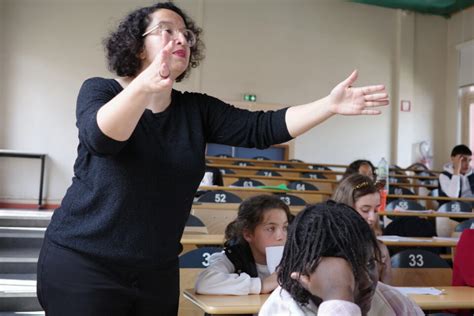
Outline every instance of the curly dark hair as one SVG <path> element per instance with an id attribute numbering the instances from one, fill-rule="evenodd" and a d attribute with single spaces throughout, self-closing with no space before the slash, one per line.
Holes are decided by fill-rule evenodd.
<path id="1" fill-rule="evenodd" d="M 340 257 L 348 261 L 352 268 L 356 282 L 369 270 L 368 263 L 374 255 L 375 262 L 381 259 L 375 236 L 370 227 L 356 211 L 347 205 L 330 200 L 325 202 L 308 206 L 297 215 L 290 226 L 281 262 L 277 269 L 278 273 L 278 281 L 282 288 L 289 292 L 296 301 L 302 304 L 307 304 L 311 298 L 315 302 L 319 301 L 296 280 L 291 277 L 292 272 L 297 272 L 304 275 L 309 275 L 315 271 L 322 257 Z"/>
<path id="2" fill-rule="evenodd" d="M 191 30 L 196 36 L 196 44 L 190 50 L 190 60 L 187 69 L 175 80 L 178 82 L 188 76 L 191 68 L 196 68 L 204 58 L 204 44 L 200 37 L 202 29 L 197 26 L 193 20 L 174 4 L 170 2 L 158 3 L 151 6 L 138 9 L 128 14 L 120 23 L 116 31 L 111 32 L 109 36 L 104 39 L 103 43 L 105 47 L 108 66 L 109 70 L 116 73 L 119 76 L 128 76 L 133 77 L 137 76 L 142 64 L 139 54 L 143 52 L 144 46 L 144 38 L 142 35 L 148 27 L 151 20 L 150 15 L 156 11 L 162 9 L 167 9 L 173 11 L 183 18 L 186 28 Z"/>
<path id="3" fill-rule="evenodd" d="M 243 201 L 240 205 L 238 211 L 237 218 L 227 225 L 225 232 L 226 245 L 237 243 L 246 243 L 243 237 L 243 232 L 245 229 L 253 232 L 255 228 L 263 219 L 264 214 L 267 210 L 274 209 L 280 209 L 284 211 L 287 217 L 289 224 L 294 216 L 291 214 L 288 206 L 276 196 L 272 195 L 264 194 L 251 197 Z"/>

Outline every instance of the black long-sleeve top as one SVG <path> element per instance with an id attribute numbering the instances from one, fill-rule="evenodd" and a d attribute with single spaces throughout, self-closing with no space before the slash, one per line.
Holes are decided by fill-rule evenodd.
<path id="1" fill-rule="evenodd" d="M 92 78 L 85 81 L 79 93 L 76 112 L 79 135 L 78 153 L 74 167 L 74 176 L 59 208 L 55 211 L 46 234 L 47 238 L 57 244 L 95 257 L 120 264 L 147 267 L 158 266 L 176 258 L 181 250 L 180 239 L 192 205 L 193 197 L 203 176 L 205 165 L 205 147 L 207 142 L 246 147 L 265 148 L 291 139 L 285 123 L 286 109 L 266 112 L 252 112 L 233 107 L 215 98 L 200 93 L 183 93 L 173 89 L 171 105 L 163 112 L 157 113 L 145 110 L 130 138 L 125 141 L 116 141 L 106 136 L 98 127 L 96 116 L 98 109 L 122 91 L 120 84 L 112 79 Z"/>

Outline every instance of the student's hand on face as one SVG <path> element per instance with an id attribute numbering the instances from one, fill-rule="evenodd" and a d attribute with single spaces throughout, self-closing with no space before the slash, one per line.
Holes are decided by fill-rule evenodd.
<path id="1" fill-rule="evenodd" d="M 262 280 L 261 293 L 263 293 L 263 294 L 272 292 L 277 286 L 278 288 L 277 275 L 276 271 L 266 278 Z"/>
<path id="2" fill-rule="evenodd" d="M 452 158 L 453 166 L 453 174 L 458 175 L 459 175 L 461 171 L 462 163 L 463 159 L 466 159 L 460 153 Z"/>
<path id="3" fill-rule="evenodd" d="M 388 105 L 388 96 L 383 85 L 377 85 L 361 87 L 352 87 L 352 84 L 357 80 L 357 71 L 354 71 L 349 77 L 337 85 L 331 92 L 329 96 L 329 100 L 331 107 L 331 112 L 335 114 L 350 115 L 370 115 L 381 114 L 380 110 L 373 109 L 376 107 Z"/>
<path id="4" fill-rule="evenodd" d="M 300 274 L 296 272 L 291 273 L 292 278 L 299 281 L 301 285 L 313 295 L 322 299 L 323 301 L 336 299 L 354 302 L 355 285 L 355 281 L 352 269 L 349 263 L 345 259 L 336 257 L 323 257 L 314 272 L 309 276 Z"/>

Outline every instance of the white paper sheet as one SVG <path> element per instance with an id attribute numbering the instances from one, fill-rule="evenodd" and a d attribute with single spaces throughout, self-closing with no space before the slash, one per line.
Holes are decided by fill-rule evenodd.
<path id="1" fill-rule="evenodd" d="M 266 254 L 267 266 L 269 270 L 270 273 L 273 273 L 280 262 L 282 257 L 284 246 L 275 246 L 271 247 L 266 247 Z"/>
<path id="2" fill-rule="evenodd" d="M 409 294 L 416 294 L 435 295 L 441 295 L 444 291 L 444 290 L 431 287 L 395 287 L 397 290 L 406 296 Z"/>
<path id="3" fill-rule="evenodd" d="M 381 236 L 377 236 L 377 239 L 381 241 L 404 241 L 423 242 L 432 242 L 432 240 L 428 239 L 422 239 L 414 237 L 408 237 L 393 235 L 383 235 Z"/>

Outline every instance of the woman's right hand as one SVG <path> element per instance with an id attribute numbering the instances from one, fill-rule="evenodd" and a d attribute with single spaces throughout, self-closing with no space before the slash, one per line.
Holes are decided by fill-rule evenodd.
<path id="1" fill-rule="evenodd" d="M 261 293 L 269 293 L 273 291 L 278 285 L 277 278 L 277 273 L 275 272 L 274 271 L 271 275 L 266 278 L 262 280 Z"/>
<path id="2" fill-rule="evenodd" d="M 176 41 L 170 39 L 170 35 L 165 31 L 161 36 L 163 40 L 163 43 L 166 43 L 163 48 L 155 57 L 151 64 L 146 68 L 135 78 L 134 83 L 139 85 L 142 91 L 150 93 L 170 92 L 174 83 L 174 79 L 172 79 L 170 67 L 171 57 L 176 45 Z"/>

